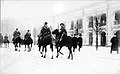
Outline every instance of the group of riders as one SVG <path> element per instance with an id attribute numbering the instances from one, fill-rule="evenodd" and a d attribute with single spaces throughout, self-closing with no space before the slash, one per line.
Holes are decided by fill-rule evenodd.
<path id="1" fill-rule="evenodd" d="M 49 23 L 45 22 L 44 25 L 41 30 L 39 35 L 38 36 L 38 44 L 40 40 L 41 42 L 44 41 L 45 38 L 49 36 L 51 36 L 51 31 L 47 24 Z M 61 26 L 60 30 L 59 34 L 60 33 L 58 37 L 57 38 L 57 42 L 60 42 L 60 40 L 63 33 L 63 36 L 66 36 L 67 35 L 67 31 L 66 31 L 64 23 L 61 23 L 60 26 Z"/>
<path id="2" fill-rule="evenodd" d="M 44 39 L 45 38 L 49 36 L 51 36 L 51 31 L 47 24 L 49 23 L 45 22 L 38 36 L 38 42 L 41 41 L 41 43 Z M 60 38 L 62 35 L 63 33 L 64 36 L 67 35 L 67 31 L 66 31 L 64 23 L 62 23 L 61 22 L 60 27 L 61 25 L 60 34 L 58 38 L 59 39 L 58 41 L 59 43 Z M 20 32 L 17 27 L 16 29 L 13 33 L 13 37 L 12 41 L 13 41 L 17 38 L 20 38 L 21 33 Z M 27 32 L 24 36 L 24 40 L 31 39 L 31 35 L 30 30 L 27 30 Z M 7 38 L 8 38 L 8 37 L 7 36 Z"/>
<path id="3" fill-rule="evenodd" d="M 49 23 L 45 22 L 44 25 L 41 30 L 38 36 L 38 42 L 41 41 L 45 40 L 43 39 L 49 36 L 51 36 L 51 31 L 47 24 Z M 65 26 L 62 22 L 60 25 L 61 27 L 60 31 L 60 35 L 58 39 L 61 39 L 59 38 L 63 35 L 61 34 L 66 35 L 67 35 L 67 30 L 66 32 Z M 13 37 L 12 41 L 13 41 L 17 38 L 20 37 L 21 34 L 19 30 L 18 29 L 17 27 L 16 29 L 13 33 Z M 24 40 L 26 40 L 32 37 L 31 36 L 30 30 L 27 30 L 27 32 L 24 36 Z"/>
<path id="4" fill-rule="evenodd" d="M 49 23 L 45 22 L 44 25 L 41 30 L 38 36 L 38 42 L 41 41 L 45 40 L 43 39 L 46 38 L 47 36 L 51 36 L 51 31 L 47 24 Z M 18 29 L 17 27 L 16 29 L 13 33 L 13 37 L 12 41 L 15 41 L 16 38 L 21 38 L 21 34 L 19 30 Z M 67 30 L 66 32 L 65 26 L 62 22 L 60 25 L 61 27 L 60 32 L 60 36 L 57 38 L 60 39 L 60 37 L 63 35 L 61 34 L 67 35 Z M 30 30 L 27 30 L 27 32 L 24 36 L 24 40 L 31 39 L 31 35 Z M 8 37 L 7 33 L 4 37 L 4 40 L 3 37 L 0 32 L 1 40 L 2 41 L 3 39 L 3 42 L 8 43 L 9 42 Z"/>
<path id="5" fill-rule="evenodd" d="M 51 43 L 55 40 L 55 42 L 54 42 L 56 47 L 60 47 L 61 50 L 62 46 L 67 46 L 70 52 L 68 52 L 72 54 L 71 49 L 72 44 L 71 46 L 72 43 L 73 45 L 72 41 L 72 37 L 71 39 L 68 35 L 67 37 L 67 31 L 66 31 L 64 23 L 61 23 L 60 26 L 62 28 L 58 29 L 57 28 L 59 35 L 55 37 L 57 38 L 54 39 L 53 35 L 52 37 L 53 32 L 51 32 L 51 30 L 48 26 L 47 24 L 49 23 L 45 22 L 38 36 L 38 44 L 37 42 L 39 49 L 42 45 L 44 48 L 44 45 L 46 49 L 46 45 L 51 44 L 52 44 L 52 51 L 53 49 L 53 43 Z M 17 45 L 20 39 L 20 41 L 22 41 L 21 38 L 21 34 L 19 30 L 18 29 L 17 27 L 16 29 L 13 33 L 13 39 L 12 39 L 14 46 L 15 44 L 15 50 L 17 46 L 18 48 L 18 45 Z M 30 30 L 27 30 L 27 32 L 24 36 L 24 40 L 23 38 L 24 43 L 30 43 L 28 42 L 32 41 Z M 5 38 L 7 38 L 7 41 L 8 39 L 7 35 Z M 46 44 L 47 43 L 49 44 Z"/>

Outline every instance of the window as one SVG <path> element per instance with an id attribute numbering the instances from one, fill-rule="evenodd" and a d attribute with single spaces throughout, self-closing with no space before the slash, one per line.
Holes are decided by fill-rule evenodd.
<path id="1" fill-rule="evenodd" d="M 120 24 L 120 10 L 116 12 L 115 15 L 115 21 L 116 23 L 114 24 Z"/>
<path id="2" fill-rule="evenodd" d="M 93 16 L 89 17 L 89 26 L 87 27 L 90 27 L 88 28 L 93 27 Z"/>
<path id="3" fill-rule="evenodd" d="M 77 20 L 77 25 L 76 25 L 78 29 L 81 29 L 82 27 L 82 23 L 83 23 L 81 18 Z"/>
<path id="4" fill-rule="evenodd" d="M 106 24 L 106 14 L 102 14 L 101 17 L 100 22 L 100 26 L 105 26 Z"/>

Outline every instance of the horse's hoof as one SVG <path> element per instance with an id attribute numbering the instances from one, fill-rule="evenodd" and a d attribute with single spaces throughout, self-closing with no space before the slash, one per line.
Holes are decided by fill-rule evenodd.
<path id="1" fill-rule="evenodd" d="M 17 49 L 14 50 L 17 51 Z"/>
<path id="2" fill-rule="evenodd" d="M 113 53 L 111 52 L 110 52 L 111 54 Z"/>
<path id="3" fill-rule="evenodd" d="M 43 53 L 41 52 L 40 52 L 41 54 Z"/>
<path id="4" fill-rule="evenodd" d="M 70 59 L 70 57 L 67 58 Z"/>
<path id="5" fill-rule="evenodd" d="M 45 58 L 46 58 L 46 56 L 42 57 Z"/>
<path id="6" fill-rule="evenodd" d="M 55 57 L 58 58 L 58 55 Z"/>
<path id="7" fill-rule="evenodd" d="M 52 58 L 50 59 L 53 59 L 53 55 Z"/>
<path id="8" fill-rule="evenodd" d="M 70 59 L 73 60 L 73 58 Z"/>

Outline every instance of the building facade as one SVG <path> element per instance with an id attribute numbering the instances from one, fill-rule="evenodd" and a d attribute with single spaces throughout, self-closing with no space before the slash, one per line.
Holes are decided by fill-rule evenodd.
<path id="1" fill-rule="evenodd" d="M 87 7 L 82 8 L 66 13 L 56 16 L 55 15 L 55 20 L 54 24 L 55 23 L 54 27 L 57 28 L 59 28 L 59 24 L 61 23 L 65 23 L 66 28 L 69 34 L 70 36 L 71 34 L 72 33 L 81 33 L 83 38 L 83 44 L 86 45 L 95 45 L 96 43 L 96 28 L 99 28 L 98 29 L 98 44 L 101 46 L 109 46 L 111 45 L 110 41 L 113 36 L 116 32 L 120 30 L 120 1 L 108 1 L 106 2 L 100 2 Z M 96 26 L 96 20 L 98 23 L 97 27 Z"/>

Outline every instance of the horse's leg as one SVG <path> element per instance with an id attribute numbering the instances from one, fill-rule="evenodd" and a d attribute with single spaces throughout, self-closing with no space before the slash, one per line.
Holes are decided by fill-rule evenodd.
<path id="1" fill-rule="evenodd" d="M 14 43 L 15 49 L 16 52 L 17 50 L 17 43 Z"/>
<path id="2" fill-rule="evenodd" d="M 57 49 L 57 54 L 56 58 L 58 58 L 59 55 L 58 46 L 56 47 Z"/>
<path id="3" fill-rule="evenodd" d="M 112 48 L 110 52 L 112 55 Z"/>
<path id="4" fill-rule="evenodd" d="M 58 59 L 59 53 L 63 55 L 63 53 L 59 51 L 62 49 L 62 45 L 59 50 L 59 48 L 56 49 L 58 50 L 57 53 L 56 59 L 57 57 Z"/>
<path id="5" fill-rule="evenodd" d="M 52 58 L 50 59 L 53 59 L 53 44 L 51 42 L 50 46 L 52 53 Z"/>
<path id="6" fill-rule="evenodd" d="M 72 48 L 73 47 L 68 47 L 69 51 L 69 54 L 68 59 L 70 59 L 70 54 L 71 56 L 71 60 L 73 60 Z"/>
<path id="7" fill-rule="evenodd" d="M 9 40 L 8 42 L 8 49 L 9 47 Z"/>
<path id="8" fill-rule="evenodd" d="M 73 60 L 73 58 L 72 47 L 69 48 L 71 56 L 71 60 Z"/>
<path id="9" fill-rule="evenodd" d="M 28 52 L 32 51 L 31 50 L 31 48 L 28 43 Z"/>
<path id="10" fill-rule="evenodd" d="M 45 46 L 43 46 L 41 54 L 43 55 L 40 57 L 43 57 L 44 47 Z"/>
<path id="11" fill-rule="evenodd" d="M 32 47 L 32 42 L 31 44 L 31 49 Z"/>
<path id="12" fill-rule="evenodd" d="M 80 47 L 79 45 L 78 51 L 80 52 Z"/>
<path id="13" fill-rule="evenodd" d="M 25 50 L 23 51 L 26 51 L 26 43 L 25 46 Z"/>
<path id="14" fill-rule="evenodd" d="M 68 59 L 70 59 L 70 48 L 69 51 Z"/>
<path id="15" fill-rule="evenodd" d="M 68 48 L 69 52 L 68 59 L 70 58 L 70 54 L 71 52 L 69 46 Z"/>
<path id="16" fill-rule="evenodd" d="M 117 49 L 117 54 L 119 54 L 119 49 Z"/>
<path id="17" fill-rule="evenodd" d="M 44 58 L 46 58 L 47 46 L 43 47 L 45 48 L 45 53 Z"/>
<path id="18" fill-rule="evenodd" d="M 75 52 L 75 48 L 73 46 L 73 52 Z"/>
<path id="19" fill-rule="evenodd" d="M 41 51 L 41 46 L 39 44 L 38 48 L 39 46 L 39 51 L 41 54 L 40 49 Z"/>
<path id="20" fill-rule="evenodd" d="M 81 44 L 78 44 L 79 47 L 78 50 L 80 53 Z"/>
<path id="21" fill-rule="evenodd" d="M 64 55 L 60 50 L 61 50 L 63 46 L 61 46 L 59 50 L 58 52 L 60 52 L 60 54 Z"/>
<path id="22" fill-rule="evenodd" d="M 19 51 L 20 53 L 20 48 L 21 46 L 19 42 L 19 44 Z"/>

